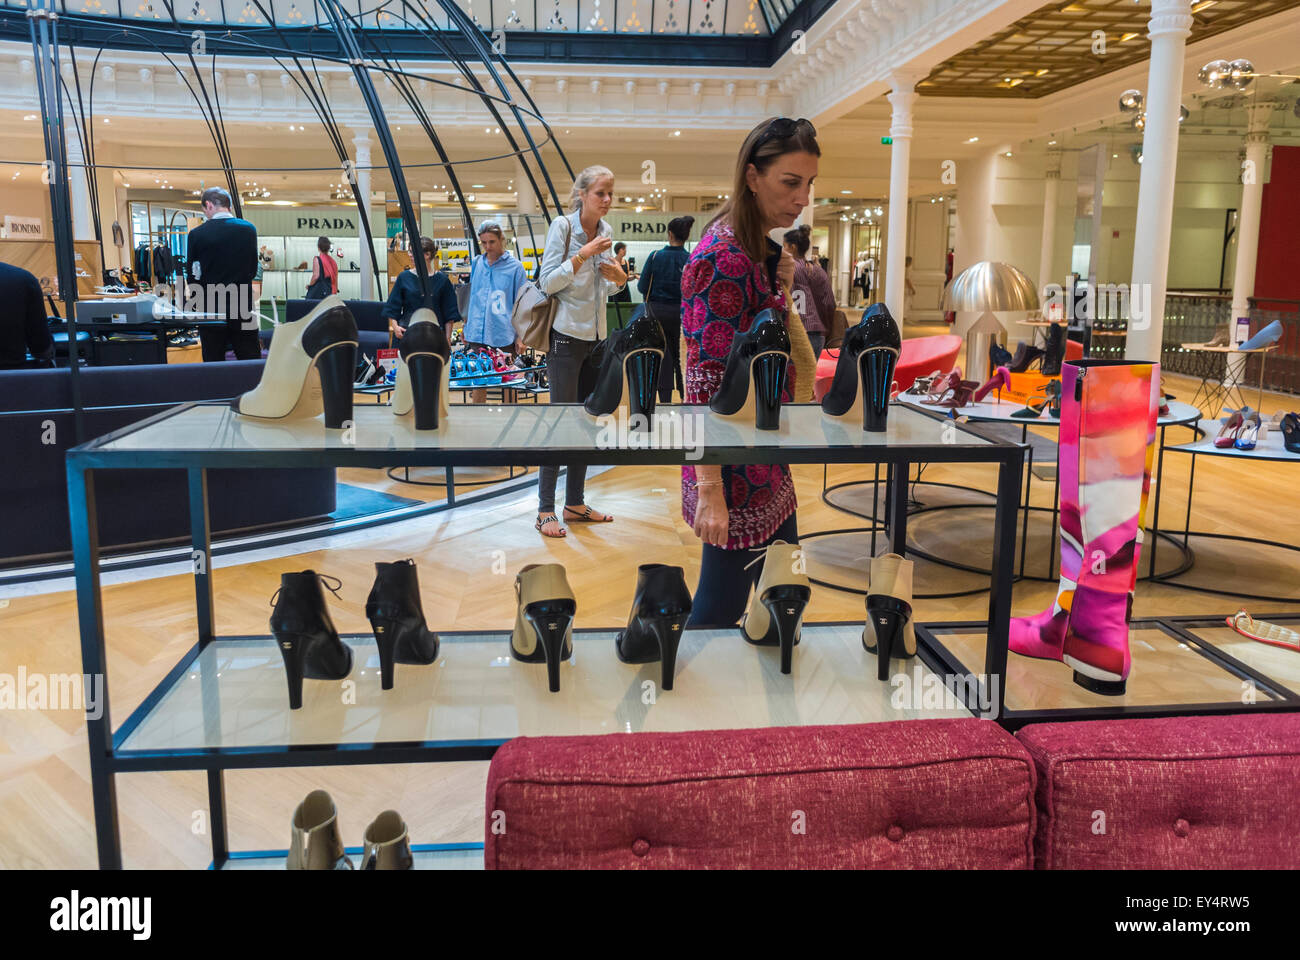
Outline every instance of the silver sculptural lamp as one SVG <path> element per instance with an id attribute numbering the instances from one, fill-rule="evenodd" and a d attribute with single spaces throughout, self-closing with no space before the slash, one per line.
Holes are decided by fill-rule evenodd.
<path id="1" fill-rule="evenodd" d="M 995 314 L 1019 314 L 1010 322 L 1019 323 L 1028 313 L 1040 310 L 1038 291 L 1028 277 L 1016 267 L 1003 262 L 983 261 L 969 267 L 951 281 L 944 290 L 942 310 L 955 312 L 959 315 L 953 331 L 966 339 L 967 353 L 967 378 L 983 380 L 988 376 L 987 364 L 988 346 L 985 336 L 995 337 L 1004 332 L 1010 334 L 1014 329 Z M 976 314 L 976 320 L 962 319 L 962 314 Z"/>

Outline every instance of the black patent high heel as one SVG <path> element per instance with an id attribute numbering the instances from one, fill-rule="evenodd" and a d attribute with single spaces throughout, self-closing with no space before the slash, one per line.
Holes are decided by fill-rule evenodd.
<path id="1" fill-rule="evenodd" d="M 1015 353 L 1010 361 L 1005 364 L 1010 372 L 1026 372 L 1031 364 L 1042 357 L 1044 352 L 1041 348 L 1026 343 L 1022 341 L 1018 345 Z"/>
<path id="2" fill-rule="evenodd" d="M 308 571 L 281 574 L 281 585 L 272 598 L 273 611 L 270 620 L 270 626 L 285 665 L 291 710 L 302 708 L 303 678 L 334 680 L 342 680 L 351 672 L 353 658 L 352 649 L 341 642 L 326 607 L 322 585 L 324 579 L 336 580 Z M 337 596 L 337 586 L 327 587 Z"/>
<path id="3" fill-rule="evenodd" d="M 1055 377 L 1060 376 L 1065 355 L 1067 338 L 1064 324 L 1053 323 L 1047 330 L 1047 343 L 1040 361 L 1040 371 L 1044 376 Z"/>
<path id="4" fill-rule="evenodd" d="M 1295 413 L 1287 413 L 1282 419 L 1280 427 L 1283 435 L 1284 447 L 1287 451 L 1300 454 L 1300 417 Z"/>
<path id="5" fill-rule="evenodd" d="M 589 415 L 598 417 L 612 414 L 626 402 L 630 428 L 648 430 L 655 410 L 659 372 L 666 346 L 666 339 L 659 321 L 641 311 L 624 328 L 609 338 L 594 389 L 584 402 L 584 408 Z"/>
<path id="6" fill-rule="evenodd" d="M 762 430 L 778 430 L 780 425 L 781 394 L 791 353 L 791 343 L 787 329 L 770 308 L 757 313 L 749 330 L 736 333 L 732 342 L 720 386 L 709 401 L 710 410 L 720 416 L 747 419 L 752 410 L 756 428 Z"/>
<path id="7" fill-rule="evenodd" d="M 449 374 L 450 344 L 433 311 L 422 307 L 413 313 L 404 335 L 398 344 L 399 362 L 392 403 L 393 415 L 404 416 L 414 413 L 414 425 L 416 430 L 437 430 L 449 414 Z"/>
<path id="8" fill-rule="evenodd" d="M 647 564 L 639 566 L 637 586 L 627 627 L 616 636 L 616 654 L 622 662 L 635 664 L 662 661 L 661 686 L 665 691 L 673 688 L 676 655 L 684 627 L 692 608 L 692 598 L 685 581 L 683 568 L 661 564 Z"/>
<path id="9" fill-rule="evenodd" d="M 886 430 L 891 383 L 901 349 L 901 333 L 885 304 L 877 303 L 866 310 L 861 321 L 845 334 L 831 387 L 822 400 L 822 409 L 828 416 L 853 420 L 860 409 L 863 429 L 870 432 L 882 432 Z"/>
<path id="10" fill-rule="evenodd" d="M 359 341 L 355 319 L 340 296 L 331 295 L 300 320 L 279 326 L 275 331 L 259 383 L 254 389 L 230 401 L 230 407 L 236 414 L 261 419 L 305 419 L 324 412 L 326 428 L 339 429 L 351 420 L 356 357 Z"/>
<path id="11" fill-rule="evenodd" d="M 435 661 L 439 648 L 439 637 L 428 629 L 420 598 L 417 572 L 413 559 L 392 563 L 376 562 L 376 577 L 366 603 L 366 615 L 371 624 L 379 654 L 381 670 L 381 689 L 393 689 L 395 664 L 427 665 Z"/>
<path id="12" fill-rule="evenodd" d="M 902 655 L 905 626 L 911 621 L 912 611 L 910 603 L 898 598 L 881 594 L 873 594 L 868 597 L 866 605 L 868 617 L 874 627 L 876 641 L 875 650 L 878 660 L 878 680 L 889 679 L 890 659 Z"/>

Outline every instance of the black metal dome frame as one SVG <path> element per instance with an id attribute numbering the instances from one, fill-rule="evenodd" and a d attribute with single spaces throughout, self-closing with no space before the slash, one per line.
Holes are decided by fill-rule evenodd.
<path id="1" fill-rule="evenodd" d="M 173 24 L 170 28 L 141 25 L 123 26 L 105 38 L 106 43 L 119 36 L 129 47 L 149 47 L 165 59 L 190 91 L 211 136 L 237 215 L 242 215 L 236 168 L 226 133 L 215 77 L 219 55 L 267 56 L 280 66 L 303 94 L 325 130 L 350 185 L 376 278 L 380 273 L 369 220 L 368 197 L 361 197 L 355 170 L 316 65 L 317 61 L 350 66 L 382 150 L 412 249 L 420 249 L 419 221 L 372 73 L 386 77 L 412 111 L 437 156 L 457 199 L 468 242 L 478 251 L 476 231 L 456 167 L 513 157 L 519 162 L 546 221 L 564 210 L 540 148 L 553 144 L 570 179 L 574 172 L 548 123 L 510 65 L 453 0 L 436 0 L 474 56 L 464 57 L 419 7 L 406 0 L 384 0 L 382 6 L 451 62 L 501 130 L 509 149 L 493 156 L 453 160 L 417 95 L 414 83 L 421 81 L 465 92 L 465 88 L 441 78 L 401 69 L 384 33 L 362 30 L 362 17 L 374 10 L 349 13 L 339 0 L 318 0 L 329 16 L 330 30 L 318 30 L 309 55 L 291 44 L 260 0 L 251 0 L 267 20 L 274 44 L 242 34 L 205 33 L 202 53 L 185 50 L 192 77 L 179 66 L 173 42 L 178 32 L 191 36 L 195 26 L 177 19 L 173 0 L 160 0 Z M 65 98 L 71 109 L 73 126 L 82 145 L 96 238 L 102 244 L 94 145 L 94 77 L 104 46 L 95 55 L 88 92 L 83 96 L 74 47 L 67 46 L 74 67 L 71 88 L 61 75 L 59 25 L 103 26 L 96 18 L 60 15 L 52 0 L 34 0 L 26 14 L 35 62 L 59 288 L 70 318 L 77 295 L 64 106 Z M 74 331 L 70 326 L 69 350 L 73 403 L 80 440 L 81 410 Z M 429 294 L 429 279 L 424 257 L 414 256 L 414 265 L 422 293 Z M 493 91 L 484 85 L 470 63 L 483 67 Z M 210 82 L 205 80 L 199 57 L 209 59 Z M 543 131 L 537 137 L 529 122 Z M 159 42 L 166 37 L 171 53 Z M 518 134 L 505 119 L 512 117 Z"/>

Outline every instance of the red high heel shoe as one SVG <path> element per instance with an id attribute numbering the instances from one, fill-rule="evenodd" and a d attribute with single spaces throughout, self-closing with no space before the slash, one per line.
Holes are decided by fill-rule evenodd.
<path id="1" fill-rule="evenodd" d="M 1245 423 L 1242 413 L 1235 410 L 1224 422 L 1222 429 L 1213 441 L 1215 448 L 1232 448 Z"/>
<path id="2" fill-rule="evenodd" d="M 1010 385 L 1010 372 L 1006 366 L 1000 366 L 991 378 L 974 392 L 971 402 L 980 402 L 993 388 L 998 391 L 998 400 L 1000 400 L 1001 387 Z"/>
<path id="3" fill-rule="evenodd" d="M 922 404 L 955 410 L 968 405 L 972 402 L 973 393 L 980 385 L 974 381 L 967 381 L 963 380 L 948 388 L 943 394 L 936 398 L 928 397 L 921 400 Z"/>
<path id="4" fill-rule="evenodd" d="M 961 375 L 961 370 L 959 367 L 933 380 L 927 393 L 922 397 L 920 402 L 932 404 L 937 402 L 962 382 Z"/>

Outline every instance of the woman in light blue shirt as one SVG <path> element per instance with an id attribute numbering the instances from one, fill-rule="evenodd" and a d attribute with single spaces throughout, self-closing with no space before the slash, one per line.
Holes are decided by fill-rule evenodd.
<path id="1" fill-rule="evenodd" d="M 519 260 L 506 250 L 502 229 L 496 221 L 486 220 L 479 226 L 479 237 L 482 253 L 472 261 L 470 279 L 470 297 L 464 329 L 467 350 L 485 350 L 490 347 L 513 354 L 517 352 L 517 337 L 511 321 L 512 311 L 519 291 L 527 282 L 526 272 Z M 476 388 L 471 395 L 472 403 L 486 402 L 486 388 Z"/>

